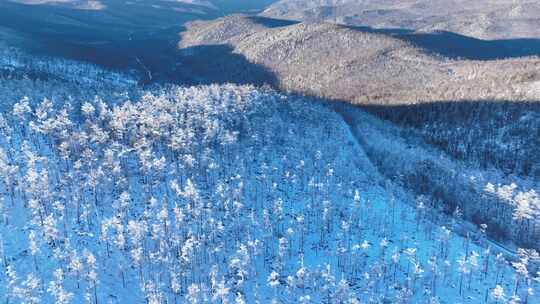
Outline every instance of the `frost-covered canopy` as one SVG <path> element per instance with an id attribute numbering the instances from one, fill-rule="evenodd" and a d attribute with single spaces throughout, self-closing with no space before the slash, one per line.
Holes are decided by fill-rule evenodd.
<path id="1" fill-rule="evenodd" d="M 10 99 L 0 117 L 0 262 L 5 271 L 0 274 L 0 298 L 7 303 L 385 303 L 501 303 L 506 301 L 538 303 L 538 276 L 534 272 L 540 256 L 533 250 L 520 250 L 510 264 L 501 250 L 486 239 L 485 229 L 476 234 L 452 232 L 461 225 L 459 214 L 452 220 L 427 207 L 435 204 L 426 197 L 414 198 L 379 174 L 341 117 L 330 106 L 319 101 L 248 87 L 228 85 L 215 86 L 138 88 L 116 74 L 88 73 L 89 79 L 56 79 L 49 68 L 44 79 L 12 77 L 0 85 Z M 514 189 L 489 186 L 486 192 L 520 203 L 514 214 L 518 220 L 530 219 L 530 202 L 539 198 L 534 192 L 515 194 Z M 64 63 L 67 76 L 96 69 Z"/>

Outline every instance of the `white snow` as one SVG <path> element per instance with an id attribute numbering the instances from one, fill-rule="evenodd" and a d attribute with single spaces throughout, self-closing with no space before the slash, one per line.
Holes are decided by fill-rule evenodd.
<path id="1" fill-rule="evenodd" d="M 33 96 L 5 102 L 0 121 L 0 194 L 0 263 L 6 270 L 0 274 L 0 300 L 11 303 L 441 303 L 502 303 L 516 296 L 529 303 L 539 303 L 537 277 L 531 271 L 535 256 L 521 250 L 519 259 L 510 264 L 501 255 L 495 256 L 483 234 L 463 237 L 451 231 L 461 223 L 427 208 L 428 203 L 386 180 L 374 166 L 344 120 L 328 104 L 251 87 L 233 85 L 140 89 L 127 83 L 115 88 L 120 75 L 102 71 L 89 74 L 89 81 L 3 79 L 0 89 L 23 87 L 6 95 L 12 98 L 32 90 Z M 71 62 L 67 71 L 85 70 Z"/>

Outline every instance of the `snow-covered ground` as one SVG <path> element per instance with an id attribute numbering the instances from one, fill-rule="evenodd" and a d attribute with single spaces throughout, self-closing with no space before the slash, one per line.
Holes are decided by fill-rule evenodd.
<path id="1" fill-rule="evenodd" d="M 538 256 L 532 251 L 521 251 L 511 263 L 481 234 L 464 236 L 452 231 L 463 223 L 447 218 L 431 208 L 427 198 L 415 197 L 380 174 L 341 116 L 328 104 L 251 87 L 228 85 L 183 88 L 174 86 L 144 90 L 127 85 L 115 90 L 116 78 L 94 73 L 97 82 L 74 83 L 64 80 L 3 79 L 1 89 L 32 86 L 6 95 L 18 100 L 5 101 L 0 122 L 0 196 L 0 262 L 5 271 L 0 273 L 0 298 L 7 303 L 540 303 L 540 288 L 534 265 Z M 31 98 L 22 98 L 31 89 Z"/>

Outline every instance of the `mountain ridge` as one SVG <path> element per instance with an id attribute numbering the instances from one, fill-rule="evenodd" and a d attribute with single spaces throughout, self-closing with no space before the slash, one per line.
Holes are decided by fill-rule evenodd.
<path id="1" fill-rule="evenodd" d="M 184 49 L 197 46 L 229 45 L 234 53 L 245 57 L 247 61 L 264 67 L 276 76 L 278 87 L 286 91 L 351 102 L 357 104 L 386 103 L 413 103 L 434 100 L 497 99 L 533 100 L 538 97 L 535 90 L 529 90 L 540 84 L 540 76 L 537 72 L 540 62 L 537 57 L 489 60 L 452 59 L 437 53 L 437 49 L 430 50 L 433 44 L 425 42 L 425 34 L 404 33 L 366 28 L 359 28 L 320 22 L 289 23 L 273 19 L 238 15 L 210 21 L 198 21 L 186 24 L 186 30 L 180 34 L 179 48 Z M 282 26 L 270 27 L 263 24 L 273 22 L 283 22 Z M 215 64 L 220 62 L 220 57 L 214 57 L 209 60 Z"/>
<path id="2" fill-rule="evenodd" d="M 267 8 L 261 15 L 268 17 L 295 20 L 329 21 L 344 24 L 360 26 L 370 26 L 378 28 L 409 28 L 424 31 L 444 30 L 484 39 L 533 38 L 540 38 L 540 31 L 538 25 L 540 21 L 540 5 L 537 1 L 525 0 L 478 0 L 474 1 L 462 0 L 408 0 L 404 1 L 372 0 L 323 0 L 319 1 L 299 0 L 280 0 Z"/>

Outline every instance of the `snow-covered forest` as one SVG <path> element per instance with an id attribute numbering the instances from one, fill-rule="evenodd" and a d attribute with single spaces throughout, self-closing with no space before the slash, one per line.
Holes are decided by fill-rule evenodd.
<path id="1" fill-rule="evenodd" d="M 268 89 L 230 85 L 190 87 L 166 86 L 138 87 L 135 78 L 75 62 L 29 57 L 21 53 L 5 52 L 2 61 L 0 135 L 0 265 L 0 299 L 5 303 L 393 303 L 540 303 L 540 257 L 534 249 L 507 250 L 488 239 L 485 225 L 479 230 L 468 230 L 458 207 L 451 217 L 438 210 L 429 196 L 418 196 L 385 178 L 372 162 L 346 122 L 330 105 L 316 100 L 283 95 Z M 534 191 L 514 197 L 514 189 L 485 188 L 494 195 L 512 192 L 510 198 L 538 207 L 538 196 Z M 520 218 L 523 230 L 535 227 L 527 212 L 527 217 Z M 508 214 L 524 214 L 509 203 L 500 208 Z"/>
<path id="2" fill-rule="evenodd" d="M 540 171 L 538 156 L 540 152 L 540 108 L 537 102 L 473 102 L 435 103 L 427 105 L 409 106 L 397 106 L 386 109 L 379 107 L 371 107 L 376 114 L 397 124 L 393 129 L 405 138 L 421 138 L 435 148 L 427 151 L 415 144 L 415 153 L 408 152 L 394 140 L 391 145 L 366 144 L 375 147 L 375 153 L 395 156 L 381 158 L 387 175 L 400 175 L 398 179 L 409 188 L 419 189 L 422 194 L 428 195 L 441 202 L 441 208 L 448 214 L 452 214 L 457 207 L 461 208 L 464 218 L 478 226 L 488 224 L 487 233 L 492 238 L 504 242 L 510 239 L 522 247 L 540 248 L 540 198 L 538 194 Z M 397 157 L 407 160 L 408 165 L 404 166 L 388 160 Z M 413 143 L 409 139 L 409 147 Z"/>

